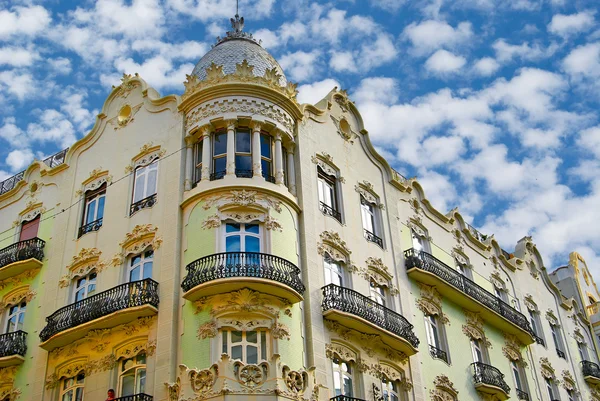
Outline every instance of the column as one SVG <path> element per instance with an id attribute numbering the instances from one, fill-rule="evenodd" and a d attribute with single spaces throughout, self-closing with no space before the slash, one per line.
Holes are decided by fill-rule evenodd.
<path id="1" fill-rule="evenodd" d="M 283 163 L 282 156 L 283 158 L 282 145 L 282 138 L 281 131 L 277 130 L 275 136 L 275 159 L 274 157 L 276 185 L 283 185 L 284 181 Z"/>
<path id="2" fill-rule="evenodd" d="M 210 179 L 210 173 L 212 161 L 211 154 L 211 134 L 210 127 L 208 126 L 201 131 L 202 141 L 203 141 L 202 156 L 202 162 L 201 179 L 204 181 Z"/>
<path id="3" fill-rule="evenodd" d="M 290 144 L 287 149 L 287 165 L 288 183 L 290 192 L 294 195 L 296 195 L 295 171 L 294 164 L 294 144 Z"/>
<path id="4" fill-rule="evenodd" d="M 186 145 L 185 168 L 185 175 L 184 188 L 186 191 L 192 189 L 192 173 L 195 161 L 193 159 L 193 137 L 187 135 L 185 138 Z"/>
<path id="5" fill-rule="evenodd" d="M 255 121 L 252 125 L 252 155 L 253 173 L 253 177 L 262 177 L 261 156 L 261 147 L 260 138 L 261 128 L 261 124 Z"/>
<path id="6" fill-rule="evenodd" d="M 226 175 L 231 176 L 235 176 L 235 127 L 237 120 L 228 120 L 224 122 L 226 122 L 227 128 L 227 154 L 226 171 Z"/>

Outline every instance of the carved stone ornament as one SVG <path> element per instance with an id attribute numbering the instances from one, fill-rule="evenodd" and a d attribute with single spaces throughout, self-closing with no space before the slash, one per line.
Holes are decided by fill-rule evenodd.
<path id="1" fill-rule="evenodd" d="M 443 324 L 449 324 L 450 322 L 449 318 L 442 311 L 442 298 L 438 291 L 433 286 L 429 286 L 421 283 L 418 283 L 420 290 L 421 296 L 422 297 L 416 300 L 416 304 L 417 308 L 423 312 L 427 316 L 438 316 L 440 320 Z"/>
<path id="2" fill-rule="evenodd" d="M 138 254 L 151 247 L 154 250 L 159 249 L 162 242 L 162 238 L 156 236 L 159 227 L 155 227 L 151 224 L 146 224 L 144 225 L 136 225 L 132 231 L 126 234 L 125 238 L 119 244 L 122 249 L 121 254 L 114 257 L 111 263 L 118 262 L 118 256 L 121 256 L 121 264 L 123 258 L 131 254 Z"/>
<path id="3" fill-rule="evenodd" d="M 548 359 L 548 358 L 544 357 L 541 357 L 540 359 L 541 373 L 543 377 L 547 379 L 554 380 L 555 378 L 555 371 Z"/>
<path id="4" fill-rule="evenodd" d="M 6 387 L 6 388 L 2 387 L 1 389 L 0 387 L 0 399 L 4 400 L 5 401 L 15 401 L 19 398 L 22 393 L 22 391 L 18 388 L 10 387 Z"/>
<path id="5" fill-rule="evenodd" d="M 34 268 L 36 269 L 31 269 L 24 272 L 15 276 L 0 280 L 0 290 L 3 290 L 11 286 L 17 286 L 23 283 L 32 279 L 40 272 L 41 268 Z"/>
<path id="6" fill-rule="evenodd" d="M 348 347 L 342 344 L 338 343 L 330 343 L 326 345 L 326 356 L 331 359 L 338 359 L 347 362 L 357 362 L 359 359 L 357 353 Z"/>
<path id="7" fill-rule="evenodd" d="M 348 96 L 347 91 L 342 89 L 337 92 L 333 97 L 336 102 L 339 106 L 342 111 L 344 112 L 348 112 L 350 105 L 354 103 L 353 102 L 349 100 Z"/>
<path id="8" fill-rule="evenodd" d="M 285 325 L 280 323 L 274 322 L 272 326 L 271 327 L 271 334 L 274 339 L 285 339 L 289 341 L 291 337 L 290 328 Z"/>
<path id="9" fill-rule="evenodd" d="M 295 371 L 296 370 L 291 370 L 288 366 L 284 366 L 282 370 L 282 376 L 285 382 L 287 388 L 293 395 L 302 394 L 306 391 L 309 380 L 309 376 L 307 372 L 303 370 Z"/>
<path id="10" fill-rule="evenodd" d="M 490 276 L 490 282 L 497 288 L 501 290 L 506 290 L 506 284 L 505 282 L 500 275 L 498 271 L 494 271 Z"/>
<path id="11" fill-rule="evenodd" d="M 42 202 L 36 202 L 35 200 L 31 200 L 27 205 L 25 209 L 19 213 L 19 218 L 13 222 L 13 227 L 16 227 L 20 225 L 24 222 L 31 221 L 39 215 L 41 215 L 46 212 L 46 208 L 44 208 Z"/>
<path id="12" fill-rule="evenodd" d="M 463 246 L 458 245 L 452 248 L 451 255 L 459 264 L 466 266 L 470 266 L 470 262 L 467 256 L 465 255 Z"/>
<path id="13" fill-rule="evenodd" d="M 566 370 L 563 370 L 562 373 L 562 382 L 561 380 L 564 389 L 568 391 L 572 391 L 577 392 L 575 380 L 570 372 Z"/>
<path id="14" fill-rule="evenodd" d="M 513 335 L 508 334 L 504 333 L 505 343 L 502 349 L 504 355 L 511 361 L 517 362 L 525 366 L 526 364 L 522 357 L 521 353 L 521 349 L 522 345 L 517 338 Z"/>
<path id="15" fill-rule="evenodd" d="M 18 366 L 10 366 L 8 367 L 0 368 L 0 384 L 3 388 L 6 385 L 10 385 L 11 387 L 14 382 Z"/>
<path id="16" fill-rule="evenodd" d="M 121 84 L 117 87 L 113 86 L 113 89 L 117 89 L 115 96 L 123 98 L 127 98 L 129 94 L 138 84 L 137 78 L 140 76 L 136 72 L 133 76 L 130 74 L 126 74 L 124 73 L 121 79 Z"/>
<path id="17" fill-rule="evenodd" d="M 374 283 L 379 286 L 388 288 L 390 295 L 395 296 L 399 294 L 399 290 L 392 284 L 393 277 L 390 273 L 387 266 L 383 262 L 381 258 L 368 257 L 366 261 L 367 268 L 359 268 L 351 264 L 348 269 L 348 271 L 358 273 L 366 280 Z"/>
<path id="18" fill-rule="evenodd" d="M 264 363 L 259 364 L 261 365 L 249 364 L 241 367 L 238 371 L 238 379 L 241 384 L 248 387 L 257 387 L 262 385 L 265 381 L 268 375 L 268 364 Z"/>
<path id="19" fill-rule="evenodd" d="M 81 189 L 76 191 L 76 196 L 82 196 L 85 192 L 90 191 L 94 191 L 100 188 L 102 185 L 111 183 L 113 177 L 109 174 L 108 170 L 104 170 L 100 167 L 91 171 L 89 178 L 82 182 Z"/>
<path id="20" fill-rule="evenodd" d="M 132 163 L 126 167 L 125 172 L 129 173 L 133 172 L 136 168 L 146 166 L 150 164 L 156 160 L 162 158 L 166 154 L 166 150 L 162 149 L 160 145 L 154 146 L 151 141 L 141 147 L 139 153 L 132 159 Z"/>
<path id="21" fill-rule="evenodd" d="M 325 152 L 311 156 L 311 161 L 319 167 L 320 167 L 323 172 L 328 175 L 335 177 L 337 177 L 340 182 L 345 182 L 339 174 L 339 170 L 333 162 L 332 156 Z"/>
<path id="22" fill-rule="evenodd" d="M 558 320 L 556 316 L 552 310 L 550 309 L 549 308 L 546 312 L 546 318 L 550 324 L 554 326 L 558 326 Z"/>
<path id="23" fill-rule="evenodd" d="M 430 394 L 432 401 L 457 401 L 458 392 L 452 383 L 446 375 L 440 375 L 435 378 L 433 383 L 435 387 L 434 389 L 430 390 Z"/>
<path id="24" fill-rule="evenodd" d="M 323 231 L 320 235 L 321 242 L 317 243 L 317 250 L 320 255 L 325 255 L 326 252 L 334 260 L 341 261 L 349 265 L 351 252 L 346 243 L 346 242 L 342 240 L 339 234 L 335 232 L 330 230 L 331 231 Z"/>
<path id="25" fill-rule="evenodd" d="M 573 336 L 572 336 L 578 344 L 585 344 L 585 340 L 583 335 L 579 327 L 576 327 L 573 332 Z"/>
<path id="26" fill-rule="evenodd" d="M 429 235 L 425 228 L 419 223 L 411 219 L 407 222 L 407 226 L 414 232 L 414 234 L 420 237 L 429 241 L 432 241 L 432 239 Z"/>
<path id="27" fill-rule="evenodd" d="M 524 302 L 526 306 L 527 309 L 531 312 L 537 313 L 539 310 L 536 303 L 534 302 L 533 297 L 529 294 L 527 294 L 524 298 Z"/>
<path id="28" fill-rule="evenodd" d="M 483 321 L 479 313 L 469 311 L 465 309 L 464 311 L 466 319 L 466 324 L 462 326 L 462 330 L 464 334 L 468 336 L 472 340 L 480 340 L 489 348 L 493 347 L 485 335 Z"/>
<path id="29" fill-rule="evenodd" d="M 164 383 L 167 388 L 168 397 L 168 401 L 179 401 L 179 397 L 181 392 L 181 381 L 180 377 L 177 377 L 176 381 L 174 383 L 170 383 L 166 382 Z"/>
<path id="30" fill-rule="evenodd" d="M 454 229 L 452 232 L 454 237 L 457 244 L 453 250 L 453 253 L 455 249 L 457 252 L 462 254 L 466 256 L 465 252 L 464 251 L 464 247 L 466 246 L 466 242 L 465 238 L 462 234 L 459 229 Z"/>
<path id="31" fill-rule="evenodd" d="M 591 386 L 590 391 L 592 398 L 593 401 L 600 401 L 600 388 L 596 387 L 592 387 Z"/>
<path id="32" fill-rule="evenodd" d="M 352 131 L 350 125 L 344 117 L 340 121 L 332 115 L 330 116 L 336 128 L 337 132 L 343 139 L 353 145 L 354 140 L 358 138 L 358 135 Z"/>
<path id="33" fill-rule="evenodd" d="M 528 261 L 529 270 L 532 277 L 538 280 L 539 280 L 539 271 L 535 265 L 531 260 L 529 263 Z"/>
<path id="34" fill-rule="evenodd" d="M 358 193 L 369 203 L 379 206 L 380 202 L 379 201 L 379 197 L 374 191 L 373 185 L 367 181 L 363 181 L 355 186 L 355 191 Z"/>
<path id="35" fill-rule="evenodd" d="M 202 200 L 203 204 L 202 206 L 204 210 L 208 210 L 216 206 L 220 210 L 226 210 L 234 206 L 256 208 L 266 213 L 271 208 L 275 210 L 278 214 L 282 212 L 282 203 L 279 201 L 267 195 L 251 190 L 232 190 L 232 191 L 220 193 L 217 195 L 208 197 Z"/>
<path id="36" fill-rule="evenodd" d="M 214 319 L 212 320 L 207 322 L 201 325 L 200 326 L 197 333 L 197 337 L 200 339 L 212 338 L 217 336 L 218 332 L 218 327 L 217 323 Z"/>
<path id="37" fill-rule="evenodd" d="M 29 285 L 23 285 L 12 290 L 6 294 L 4 296 L 0 302 L 0 308 L 4 309 L 8 306 L 18 304 L 24 301 L 28 304 L 34 298 L 37 293 L 31 289 Z"/>
<path id="38" fill-rule="evenodd" d="M 121 107 L 117 113 L 117 115 L 106 122 L 111 125 L 112 125 L 115 131 L 125 127 L 129 124 L 134 121 L 134 117 L 144 104 L 140 103 L 139 105 L 133 106 L 126 104 Z"/>
<path id="39" fill-rule="evenodd" d="M 189 371 L 189 376 L 192 388 L 194 392 L 200 394 L 205 393 L 212 390 L 215 382 L 218 375 L 218 365 L 212 365 L 209 369 L 197 370 L 193 369 Z"/>

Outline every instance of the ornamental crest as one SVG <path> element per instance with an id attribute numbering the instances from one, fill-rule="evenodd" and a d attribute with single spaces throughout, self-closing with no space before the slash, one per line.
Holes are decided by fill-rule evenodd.
<path id="1" fill-rule="evenodd" d="M 533 300 L 533 299 L 532 295 L 528 294 L 524 297 L 524 302 L 526 306 L 526 307 L 530 312 L 534 312 L 534 313 L 538 312 L 538 308 L 536 303 Z"/>
<path id="2" fill-rule="evenodd" d="M 136 168 L 146 166 L 159 159 L 165 155 L 166 151 L 167 150 L 161 149 L 161 145 L 153 146 L 153 142 L 149 142 L 141 147 L 139 154 L 132 159 L 132 163 L 126 167 L 125 172 L 129 173 L 133 172 Z"/>
<path id="3" fill-rule="evenodd" d="M 220 210 L 224 210 L 232 206 L 245 207 L 257 207 L 264 212 L 271 208 L 280 214 L 282 211 L 282 203 L 279 201 L 256 191 L 250 190 L 233 190 L 228 192 L 227 192 L 203 199 L 203 209 L 208 210 L 215 206 Z"/>
<path id="4" fill-rule="evenodd" d="M 558 326 L 558 320 L 556 316 L 552 310 L 550 309 L 549 308 L 546 312 L 546 319 L 548 320 L 550 324 L 554 326 Z"/>
<path id="5" fill-rule="evenodd" d="M 348 347 L 342 344 L 338 343 L 330 343 L 326 345 L 326 356 L 331 359 L 336 358 L 346 362 L 357 362 L 359 359 L 357 353 Z"/>
<path id="6" fill-rule="evenodd" d="M 155 250 L 159 248 L 162 243 L 162 239 L 156 236 L 158 228 L 150 224 L 146 224 L 144 225 L 136 225 L 132 231 L 126 235 L 124 240 L 119 244 L 123 249 L 122 256 L 126 256 L 130 254 L 138 254 L 150 247 Z"/>
<path id="7" fill-rule="evenodd" d="M 78 254 L 72 257 L 71 263 L 66 266 L 68 271 L 73 272 L 77 270 L 84 269 L 91 265 L 95 265 L 99 260 L 100 256 L 102 252 L 96 248 L 82 248 Z"/>
<path id="8" fill-rule="evenodd" d="M 504 290 L 506 289 L 506 285 L 504 280 L 503 280 L 498 271 L 494 271 L 490 276 L 490 281 L 495 287 L 499 289 Z"/>
<path id="9" fill-rule="evenodd" d="M 439 375 L 434 379 L 434 383 L 435 389 L 430 390 L 430 395 L 433 401 L 457 401 L 458 392 L 455 388 L 453 383 L 449 379 L 446 375 Z"/>
<path id="10" fill-rule="evenodd" d="M 117 89 L 115 96 L 118 97 L 127 98 L 130 93 L 137 85 L 138 80 L 139 76 L 136 72 L 133 77 L 131 74 L 126 74 L 124 73 L 121 79 L 121 84 L 117 87 L 113 86 L 113 89 Z"/>
<path id="11" fill-rule="evenodd" d="M 422 225 L 420 221 L 417 221 L 413 219 L 409 219 L 407 223 L 407 225 L 414 233 L 416 235 L 420 237 L 429 241 L 432 241 L 432 237 L 430 237 L 428 233 L 424 227 Z"/>
<path id="12" fill-rule="evenodd" d="M 85 192 L 90 191 L 94 191 L 98 189 L 106 183 L 107 185 L 112 182 L 112 176 L 110 176 L 108 170 L 103 171 L 101 167 L 92 170 L 88 179 L 84 180 L 82 184 L 82 188 L 76 191 L 76 196 L 82 196 Z"/>
<path id="13" fill-rule="evenodd" d="M 464 311 L 466 319 L 466 324 L 462 326 L 463 333 L 473 340 L 480 340 L 485 343 L 486 347 L 491 348 L 492 344 L 488 341 L 485 335 L 483 321 L 479 313 L 467 311 L 465 308 Z"/>
<path id="14" fill-rule="evenodd" d="M 464 251 L 464 247 L 459 244 L 452 248 L 451 255 L 460 265 L 470 266 L 470 264 L 469 260 Z"/>
<path id="15" fill-rule="evenodd" d="M 442 298 L 438 291 L 433 286 L 429 286 L 421 283 L 418 283 L 420 290 L 421 296 L 422 297 L 416 300 L 416 305 L 418 309 L 422 311 L 425 315 L 430 316 L 438 316 L 443 324 L 449 324 L 449 319 L 442 311 Z"/>
<path id="16" fill-rule="evenodd" d="M 510 334 L 504 333 L 505 343 L 502 349 L 504 355 L 511 361 L 517 362 L 522 364 L 522 365 L 526 366 L 526 364 L 522 357 L 521 353 L 521 349 L 522 345 L 516 337 L 516 336 Z"/>
<path id="17" fill-rule="evenodd" d="M 384 210 L 384 205 L 380 203 L 379 196 L 375 193 L 373 185 L 367 181 L 363 181 L 355 186 L 355 191 L 360 194 L 360 195 L 365 201 L 374 205 Z"/>
<path id="18" fill-rule="evenodd" d="M 566 370 L 562 370 L 562 384 L 564 389 L 570 391 L 577 391 L 576 387 L 575 380 L 570 372 Z"/>
<path id="19" fill-rule="evenodd" d="M 311 156 L 311 161 L 315 164 L 326 174 L 335 177 L 337 177 L 340 182 L 344 183 L 346 181 L 340 176 L 338 177 L 339 170 L 333 162 L 332 156 L 325 152 Z"/>
<path id="20" fill-rule="evenodd" d="M 201 394 L 212 390 L 214 384 L 218 375 L 218 366 L 215 364 L 208 369 L 198 370 L 193 369 L 189 371 L 189 376 L 192 388 L 195 393 L 199 393 Z"/>
<path id="21" fill-rule="evenodd" d="M 574 328 L 573 337 L 575 339 L 578 344 L 585 344 L 584 336 L 583 335 L 579 327 Z"/>
<path id="22" fill-rule="evenodd" d="M 28 202 L 26 207 L 23 211 L 19 213 L 19 218 L 13 222 L 13 226 L 15 227 L 25 222 L 30 221 L 46 212 L 46 210 L 43 206 L 43 203 L 33 200 Z"/>
<path id="23" fill-rule="evenodd" d="M 352 131 L 350 125 L 344 117 L 340 120 L 336 119 L 332 114 L 330 116 L 336 128 L 337 132 L 343 139 L 353 145 L 355 139 L 358 138 L 358 135 Z"/>
<path id="24" fill-rule="evenodd" d="M 35 291 L 31 290 L 29 285 L 26 285 L 16 288 L 5 294 L 0 303 L 0 308 L 6 308 L 7 306 L 14 305 L 18 304 L 24 301 L 28 303 L 34 298 L 37 293 Z"/>
<path id="25" fill-rule="evenodd" d="M 555 371 L 548 359 L 549 358 L 543 357 L 540 358 L 541 373 L 544 378 L 554 380 L 555 378 Z"/>
<path id="26" fill-rule="evenodd" d="M 317 245 L 317 250 L 319 254 L 324 256 L 326 252 L 332 259 L 343 262 L 349 264 L 350 262 L 350 256 L 351 252 L 347 245 L 345 241 L 341 239 L 340 235 L 334 231 L 330 230 L 331 231 L 325 231 L 320 234 L 321 241 Z"/>

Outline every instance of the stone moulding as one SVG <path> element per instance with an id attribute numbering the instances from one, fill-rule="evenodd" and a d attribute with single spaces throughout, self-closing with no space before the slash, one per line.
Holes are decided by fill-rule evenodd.
<path id="1" fill-rule="evenodd" d="M 479 340 L 483 342 L 488 348 L 492 348 L 492 345 L 485 335 L 483 321 L 479 313 L 469 311 L 465 309 L 463 309 L 466 319 L 466 324 L 462 326 L 463 333 L 468 337 L 473 340 Z"/>
<path id="2" fill-rule="evenodd" d="M 16 286 L 35 277 L 41 270 L 41 268 L 36 268 L 34 269 L 28 270 L 18 275 L 4 279 L 5 280 L 0 280 L 0 290 L 4 290 L 10 286 Z"/>
<path id="3" fill-rule="evenodd" d="M 516 337 L 516 336 L 505 333 L 504 332 L 505 344 L 502 349 L 504 355 L 511 361 L 516 362 L 524 367 L 527 367 L 527 364 L 523 358 L 521 353 L 521 349 L 523 346 Z"/>
<path id="4" fill-rule="evenodd" d="M 132 231 L 126 235 L 124 240 L 119 245 L 122 251 L 114 255 L 109 264 L 115 267 L 122 265 L 126 257 L 133 254 L 140 254 L 150 247 L 154 250 L 159 249 L 163 241 L 162 238 L 157 236 L 158 227 L 156 227 L 151 224 L 147 224 L 143 225 L 136 225 Z"/>
<path id="5" fill-rule="evenodd" d="M 373 185 L 369 182 L 365 180 L 355 185 L 355 191 L 361 195 L 366 201 L 376 206 L 381 209 L 385 209 L 384 205 L 380 201 L 378 194 L 374 190 Z"/>
<path id="6" fill-rule="evenodd" d="M 205 198 L 201 201 L 204 210 L 208 210 L 215 207 L 220 211 L 224 211 L 233 208 L 238 207 L 257 208 L 265 212 L 272 208 L 274 210 L 278 213 L 282 213 L 282 205 L 281 201 L 275 199 L 265 194 L 252 190 L 230 190 L 232 191 L 223 192 L 216 195 Z"/>
<path id="7" fill-rule="evenodd" d="M 315 164 L 323 170 L 323 172 L 329 175 L 336 177 L 341 183 L 345 183 L 345 179 L 340 175 L 340 171 L 338 167 L 334 164 L 332 156 L 325 152 L 324 152 L 311 156 L 311 162 Z"/>
<path id="8" fill-rule="evenodd" d="M 442 298 L 438 291 L 433 286 L 429 286 L 425 284 L 418 283 L 420 290 L 421 298 L 416 300 L 416 307 L 420 310 L 426 315 L 434 316 L 438 316 L 442 324 L 450 324 L 450 321 L 446 314 L 442 313 Z"/>
<path id="9" fill-rule="evenodd" d="M 125 173 L 129 173 L 133 172 L 136 168 L 149 165 L 156 160 L 162 158 L 166 154 L 166 150 L 162 149 L 160 145 L 153 146 L 153 142 L 149 142 L 142 146 L 138 154 L 132 158 L 132 162 L 125 169 Z"/>
<path id="10" fill-rule="evenodd" d="M 19 213 L 19 218 L 13 222 L 13 227 L 17 227 L 24 222 L 31 221 L 39 215 L 41 215 L 46 212 L 46 208 L 44 208 L 42 202 L 37 202 L 34 198 L 28 202 L 25 209 Z"/>
<path id="11" fill-rule="evenodd" d="M 112 181 L 112 176 L 110 175 L 108 170 L 104 170 L 100 167 L 91 171 L 89 178 L 82 182 L 81 189 L 77 190 L 76 193 L 77 196 L 81 196 L 86 193 L 84 192 L 96 190 L 106 183 L 108 186 Z"/>
<path id="12" fill-rule="evenodd" d="M 7 306 L 14 305 L 18 304 L 24 301 L 28 303 L 34 298 L 37 293 L 31 289 L 30 285 L 23 285 L 12 290 L 3 296 L 2 300 L 0 302 L 0 308 L 6 308 Z"/>
<path id="13" fill-rule="evenodd" d="M 433 401 L 457 401 L 458 392 L 454 386 L 453 381 L 452 383 L 446 375 L 440 375 L 435 378 L 433 383 L 435 387 L 434 389 L 430 390 L 430 396 Z"/>
<path id="14" fill-rule="evenodd" d="M 331 231 L 325 231 L 320 234 L 320 241 L 317 245 L 318 254 L 324 256 L 326 252 L 332 259 L 343 262 L 349 265 L 351 264 L 350 259 L 351 252 L 346 243 L 337 232 Z"/>
<path id="15" fill-rule="evenodd" d="M 541 369 L 541 373 L 543 377 L 547 379 L 554 380 L 556 379 L 555 375 L 555 371 L 552 365 L 546 357 L 541 357 L 539 361 Z"/>

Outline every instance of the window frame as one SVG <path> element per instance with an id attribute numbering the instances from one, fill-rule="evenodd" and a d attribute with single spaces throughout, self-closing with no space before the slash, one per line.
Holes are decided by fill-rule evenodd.
<path id="1" fill-rule="evenodd" d="M 254 148 L 252 139 L 253 133 L 252 129 L 245 127 L 237 127 L 234 132 L 234 153 L 235 169 L 235 173 L 236 177 L 241 178 L 248 178 L 241 174 L 242 171 L 247 172 L 252 172 L 250 179 L 253 175 L 254 166 L 253 165 L 253 160 L 252 156 Z M 248 134 L 250 148 L 249 152 L 242 151 L 238 151 L 237 146 L 237 138 L 240 133 Z M 238 156 L 240 157 L 249 158 L 250 162 L 250 170 L 243 169 L 239 168 L 238 161 Z M 237 173 L 240 172 L 240 175 Z"/>
<path id="2" fill-rule="evenodd" d="M 336 397 L 341 395 L 349 397 L 353 397 L 355 393 L 355 380 L 354 367 L 352 363 L 339 358 L 335 355 L 332 359 L 332 370 L 333 388 L 333 392 Z M 348 378 L 350 385 L 350 394 L 346 394 L 345 388 L 344 384 L 345 384 L 344 378 Z M 336 374 L 339 378 L 340 389 L 336 388 Z M 345 372 L 343 368 L 344 364 L 347 368 Z"/>
<path id="3" fill-rule="evenodd" d="M 62 379 L 61 381 L 59 399 L 61 401 L 65 400 L 65 395 L 72 391 L 73 393 L 71 400 L 77 401 L 77 390 L 81 388 L 81 396 L 80 400 L 84 400 L 85 396 L 85 372 L 81 372 L 76 375 L 71 377 Z M 66 384 L 71 380 L 73 380 L 73 384 L 67 387 L 66 388 Z M 80 379 L 81 376 L 81 381 L 79 381 Z"/>
<path id="4" fill-rule="evenodd" d="M 473 360 L 474 362 L 478 362 L 486 364 L 489 364 L 489 359 L 487 355 L 487 348 L 484 343 L 485 342 L 481 339 L 475 339 L 473 337 L 470 341 Z M 476 352 L 478 349 L 481 356 L 481 360 L 477 360 L 476 356 L 477 354 Z"/>
<path id="5" fill-rule="evenodd" d="M 150 263 L 150 276 L 145 278 L 152 278 L 153 269 L 154 261 L 154 249 L 150 248 L 138 254 L 133 255 L 129 257 L 126 270 L 125 282 L 129 283 L 137 281 L 144 280 L 144 273 L 146 269 L 146 265 Z M 139 279 L 135 280 L 131 280 L 131 274 L 137 267 L 140 267 Z M 140 258 L 139 262 L 134 265 L 134 260 L 138 257 Z"/>
<path id="6" fill-rule="evenodd" d="M 336 176 L 330 175 L 325 172 L 318 166 L 317 168 L 318 188 L 318 196 L 319 202 L 324 204 L 329 207 L 336 212 L 341 213 L 338 207 L 338 201 L 337 197 L 338 191 L 337 184 L 338 180 Z M 324 189 L 325 184 L 330 190 L 331 204 L 327 204 Z"/>
<path id="7" fill-rule="evenodd" d="M 124 397 L 142 393 L 145 393 L 145 380 L 147 376 L 147 355 L 143 352 L 138 354 L 131 358 L 123 359 L 119 360 L 118 387 L 118 393 L 119 397 Z M 131 394 L 123 394 L 123 381 L 124 377 L 129 375 L 127 373 L 131 372 L 133 370 L 134 384 L 134 392 Z M 144 374 L 142 386 L 138 390 L 138 372 L 143 370 Z M 126 362 L 132 360 L 134 361 L 134 365 L 126 369 L 123 369 Z M 138 358 L 143 354 L 144 363 L 139 363 Z"/>
<path id="8" fill-rule="evenodd" d="M 84 276 L 78 276 L 73 279 L 73 292 L 72 299 L 74 303 L 81 301 L 89 297 L 94 295 L 97 289 L 97 271 L 94 269 L 89 272 Z M 84 295 L 81 299 L 77 300 L 77 295 L 80 290 L 84 290 Z M 79 282 L 86 279 L 85 284 L 80 285 Z M 89 287 L 93 285 L 94 289 L 90 291 Z M 93 280 L 90 277 L 90 276 L 94 275 Z"/>
<path id="9" fill-rule="evenodd" d="M 195 185 L 202 180 L 203 153 L 204 141 L 204 137 L 202 137 L 194 144 L 193 167 L 194 165 L 193 180 L 193 184 Z"/>
<path id="10" fill-rule="evenodd" d="M 240 223 L 228 220 L 223 222 L 222 227 L 222 247 L 221 245 L 222 252 L 227 252 L 227 237 L 238 236 L 240 237 L 240 251 L 236 251 L 242 253 L 248 252 L 253 253 L 255 251 L 246 251 L 246 237 L 258 238 L 259 244 L 259 249 L 258 253 L 266 253 L 266 241 L 264 228 L 260 221 L 256 221 L 245 223 Z M 227 224 L 236 224 L 240 226 L 240 230 L 233 232 L 227 232 Z M 246 230 L 246 225 L 257 225 L 259 230 L 258 234 L 250 232 Z M 236 252 L 235 250 L 230 252 Z"/>
<path id="11" fill-rule="evenodd" d="M 411 232 L 411 239 L 413 250 L 414 248 L 416 252 L 424 251 L 422 252 L 430 253 L 430 250 L 429 243 L 428 239 L 418 234 L 415 230 L 411 228 L 410 230 Z M 419 245 L 419 247 L 415 246 L 415 239 Z"/>
<path id="12" fill-rule="evenodd" d="M 260 155 L 262 175 L 267 181 L 272 177 L 274 182 L 274 175 L 275 177 L 274 170 L 274 141 L 272 136 L 268 132 L 260 131 Z M 269 143 L 270 157 L 266 157 L 262 152 L 263 144 L 263 137 L 269 138 Z M 265 171 L 265 169 L 263 165 L 263 161 L 268 163 L 269 171 Z M 285 158 L 283 163 L 285 166 Z"/>
<path id="13" fill-rule="evenodd" d="M 387 308 L 388 300 L 387 294 L 386 287 L 377 283 L 373 280 L 369 280 L 369 299 L 370 299 L 380 305 Z"/>
<path id="14" fill-rule="evenodd" d="M 381 379 L 381 389 L 382 387 L 381 393 L 385 401 L 400 401 L 403 399 L 397 381 L 389 379 L 385 374 L 382 374 Z"/>
<path id="15" fill-rule="evenodd" d="M 159 158 L 157 157 L 147 164 L 136 167 L 133 174 L 134 178 L 133 188 L 132 195 L 132 205 L 157 194 L 158 188 L 158 175 L 159 171 L 158 166 Z M 148 184 L 148 177 L 152 171 L 156 171 L 156 175 L 154 185 L 154 192 L 149 195 Z M 136 200 L 136 194 L 140 179 L 141 179 L 143 173 L 143 193 L 141 198 Z M 139 175 L 137 173 L 142 170 L 145 171 Z"/>
<path id="16" fill-rule="evenodd" d="M 253 330 L 238 330 L 231 328 L 224 328 L 219 331 L 222 353 L 229 355 L 232 361 L 240 361 L 245 364 L 259 364 L 263 362 L 267 362 L 270 356 L 270 334 L 266 328 L 257 328 Z M 255 347 L 257 360 L 254 362 L 249 362 L 247 352 L 249 347 Z M 234 358 L 233 353 L 233 346 L 241 346 L 241 358 Z M 256 343 L 249 342 L 247 339 L 247 333 L 252 332 L 257 334 L 257 339 Z M 241 333 L 241 341 L 237 342 L 232 342 L 232 332 L 237 332 Z"/>
<path id="17" fill-rule="evenodd" d="M 455 259 L 456 268 L 461 275 L 471 281 L 473 281 L 473 273 L 472 269 L 469 265 L 465 263 L 461 263 L 457 260 Z"/>
<path id="18" fill-rule="evenodd" d="M 228 132 L 225 130 L 217 130 L 212 134 L 211 149 L 211 159 L 210 172 L 215 179 L 224 177 L 227 171 L 227 140 Z M 225 140 L 225 152 L 223 153 L 215 154 L 215 150 L 217 145 L 216 137 L 224 136 Z M 225 166 L 223 170 L 216 170 L 216 161 L 223 158 L 225 159 Z M 219 145 L 221 142 L 219 140 Z"/>
<path id="19" fill-rule="evenodd" d="M 555 346 L 557 351 L 561 351 L 564 356 L 563 360 L 564 358 L 566 361 L 566 352 L 560 331 L 560 326 L 550 323 L 551 333 Z M 560 354 L 559 357 L 561 357 Z"/>
<path id="20" fill-rule="evenodd" d="M 9 304 L 6 308 L 6 320 L 4 333 L 10 333 L 18 331 L 23 329 L 24 325 L 24 321 L 27 309 L 27 303 L 24 299 L 19 302 L 14 304 Z M 10 330 L 11 317 L 15 317 L 15 328 L 12 330 Z M 15 311 L 11 313 L 11 309 L 15 308 Z M 22 325 L 19 328 L 19 322 Z"/>
<path id="21" fill-rule="evenodd" d="M 333 284 L 341 287 L 345 287 L 346 282 L 346 278 L 344 273 L 344 269 L 340 262 L 334 259 L 326 252 L 323 257 L 323 269 L 325 277 L 325 285 Z M 336 266 L 339 270 L 339 274 L 335 272 L 331 269 L 330 265 Z M 339 284 L 334 282 L 332 279 L 334 277 L 334 273 L 339 279 Z M 330 273 L 328 276 L 328 271 Z"/>

